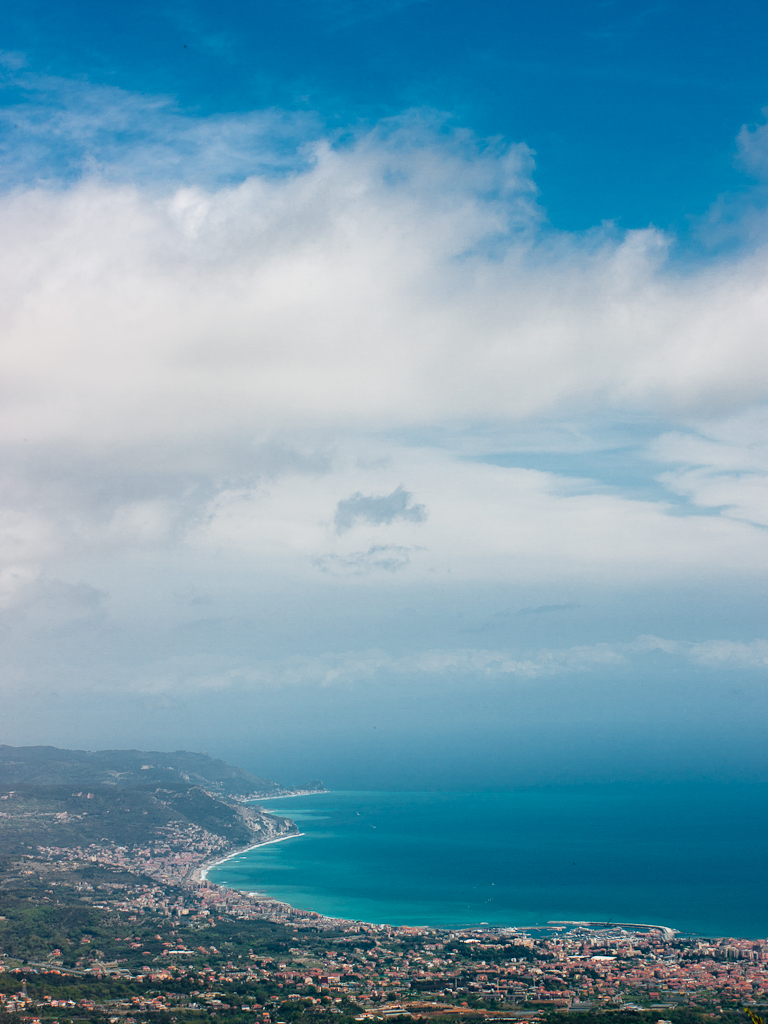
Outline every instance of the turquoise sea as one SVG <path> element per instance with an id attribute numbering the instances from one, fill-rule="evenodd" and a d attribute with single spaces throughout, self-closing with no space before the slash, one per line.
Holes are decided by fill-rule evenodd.
<path id="1" fill-rule="evenodd" d="M 748 937 L 768 937 L 768 785 L 634 785 L 630 784 L 535 789 L 486 793 L 380 792 L 337 792 L 259 802 L 269 811 L 294 818 L 304 836 L 258 848 L 212 869 L 208 877 L 219 884 L 267 893 L 294 906 L 333 916 L 390 924 L 526 926 L 553 920 L 590 920 L 664 924 L 687 932 Z"/>

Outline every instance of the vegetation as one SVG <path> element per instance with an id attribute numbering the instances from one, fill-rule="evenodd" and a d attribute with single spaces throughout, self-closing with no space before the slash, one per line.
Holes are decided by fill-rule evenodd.
<path id="1" fill-rule="evenodd" d="M 166 769 L 160 757 L 135 752 L 102 752 L 98 755 L 36 747 L 18 762 L 12 747 L 0 749 L 13 780 L 0 785 L 0 1024 L 78 1024 L 202 1024 L 206 1021 L 260 1024 L 351 1024 L 352 1020 L 494 1021 L 514 1018 L 553 1024 L 569 1012 L 583 1024 L 680 1024 L 745 1024 L 737 1000 L 751 991 L 753 1007 L 768 988 L 768 942 L 740 940 L 670 941 L 659 932 L 632 934 L 604 927 L 533 939 L 509 932 L 444 932 L 434 929 L 391 929 L 328 919 L 203 883 L 195 872 L 203 856 L 214 859 L 255 836 L 287 835 L 296 826 L 195 781 L 188 769 L 201 766 L 223 786 L 239 784 L 203 755 L 161 755 L 190 778 L 136 775 Z M 51 779 L 62 763 L 71 774 L 65 781 Z M 753 1011 L 751 1024 L 764 1024 Z M 120 776 L 105 782 L 104 773 Z"/>
<path id="2" fill-rule="evenodd" d="M 48 746 L 18 747 L 0 745 L 0 784 L 14 786 L 24 783 L 42 786 L 148 786 L 179 784 L 201 786 L 224 796 L 277 795 L 286 791 L 273 781 L 260 778 L 246 771 L 204 754 L 185 751 L 167 752 L 127 750 L 112 750 L 91 752 L 66 750 Z"/>

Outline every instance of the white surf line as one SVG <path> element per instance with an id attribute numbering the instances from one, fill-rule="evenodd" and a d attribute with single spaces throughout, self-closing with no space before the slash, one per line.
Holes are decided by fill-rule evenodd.
<path id="1" fill-rule="evenodd" d="M 250 804 L 259 804 L 265 801 L 278 801 L 284 799 L 290 799 L 304 796 L 327 795 L 332 792 L 330 790 L 304 791 L 299 791 L 301 790 L 279 795 L 263 796 L 259 797 L 249 798 L 243 802 Z"/>
<path id="2" fill-rule="evenodd" d="M 305 834 L 300 832 L 277 837 L 272 839 L 262 841 L 244 849 L 233 852 L 221 859 L 204 866 L 200 870 L 200 880 L 205 881 L 210 870 L 234 858 L 266 845 L 272 844 L 299 837 Z"/>

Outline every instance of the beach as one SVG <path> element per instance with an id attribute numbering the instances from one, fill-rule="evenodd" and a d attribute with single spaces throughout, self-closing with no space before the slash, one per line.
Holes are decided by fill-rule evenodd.
<path id="1" fill-rule="evenodd" d="M 269 845 L 302 836 L 304 832 L 297 832 L 289 834 L 271 838 L 231 852 L 224 857 L 204 864 L 193 872 L 193 880 L 202 882 L 207 880 L 208 872 L 215 867 L 217 867 L 234 858 L 263 846 Z"/>

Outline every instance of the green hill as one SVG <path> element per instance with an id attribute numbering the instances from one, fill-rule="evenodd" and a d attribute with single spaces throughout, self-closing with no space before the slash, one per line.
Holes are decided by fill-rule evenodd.
<path id="1" fill-rule="evenodd" d="M 38 785 L 67 785 L 90 786 L 111 785 L 127 787 L 178 784 L 197 786 L 226 797 L 265 796 L 279 795 L 287 790 L 273 781 L 264 779 L 205 754 L 186 751 L 165 752 L 130 750 L 85 751 L 60 749 L 52 746 L 15 747 L 0 744 L 0 786 L 27 784 Z"/>

